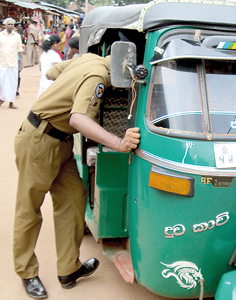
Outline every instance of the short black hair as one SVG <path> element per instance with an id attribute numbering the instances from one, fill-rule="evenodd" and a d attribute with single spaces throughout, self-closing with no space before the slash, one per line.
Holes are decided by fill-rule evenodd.
<path id="1" fill-rule="evenodd" d="M 72 29 L 74 28 L 74 25 L 70 23 L 71 24 L 68 24 L 71 30 Z"/>
<path id="2" fill-rule="evenodd" d="M 44 40 L 41 46 L 42 50 L 46 52 L 49 50 L 50 50 L 51 46 L 55 43 L 59 43 L 61 40 L 59 36 L 57 35 L 51 35 L 45 40 Z"/>
<path id="3" fill-rule="evenodd" d="M 79 37 L 73 37 L 69 40 L 68 44 L 70 48 L 74 48 L 79 49 Z"/>

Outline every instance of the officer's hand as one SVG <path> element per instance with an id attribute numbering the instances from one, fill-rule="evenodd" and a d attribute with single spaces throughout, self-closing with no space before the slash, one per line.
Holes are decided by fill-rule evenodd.
<path id="1" fill-rule="evenodd" d="M 127 129 L 126 133 L 124 137 L 120 142 L 120 152 L 128 152 L 132 150 L 132 149 L 136 149 L 138 145 L 140 140 L 140 137 L 139 128 L 137 127 L 133 128 L 131 128 Z"/>

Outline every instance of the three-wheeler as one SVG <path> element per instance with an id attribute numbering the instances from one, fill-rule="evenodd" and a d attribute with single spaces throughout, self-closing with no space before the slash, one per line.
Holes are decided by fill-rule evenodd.
<path id="1" fill-rule="evenodd" d="M 156 0 L 146 4 L 129 5 L 121 7 L 97 7 L 87 14 L 80 29 L 80 54 L 91 52 L 102 56 L 111 55 L 111 78 L 112 86 L 107 89 L 96 121 L 109 131 L 121 137 L 128 127 L 139 127 L 141 135 L 140 143 L 137 149 L 128 153 L 119 153 L 95 143 L 79 134 L 75 135 L 75 146 L 74 151 L 79 171 L 87 190 L 86 223 L 96 241 L 102 243 L 104 252 L 115 264 L 127 282 L 137 282 L 156 294 L 169 298 L 182 299 L 214 297 L 218 300 L 236 299 L 236 94 L 236 4 L 232 2 L 201 0 Z"/>

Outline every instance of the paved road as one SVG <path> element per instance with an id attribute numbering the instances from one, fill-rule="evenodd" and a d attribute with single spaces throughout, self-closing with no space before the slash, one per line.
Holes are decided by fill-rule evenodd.
<path id="1" fill-rule="evenodd" d="M 8 109 L 8 103 L 4 103 L 0 108 L 0 143 L 1 147 L 0 166 L 0 234 L 1 241 L 0 248 L 1 252 L 0 259 L 0 300 L 19 300 L 30 299 L 26 294 L 19 278 L 14 272 L 12 257 L 12 237 L 14 208 L 17 180 L 17 172 L 14 161 L 14 154 L 13 147 L 15 134 L 21 123 L 23 121 L 36 98 L 39 84 L 40 74 L 38 66 L 24 69 L 21 73 L 22 80 L 20 90 L 20 96 L 16 97 L 15 104 L 19 106 L 19 110 Z M 97 257 L 100 261 L 100 267 L 92 277 L 81 279 L 73 289 L 69 290 L 62 289 L 57 279 L 56 268 L 56 260 L 52 214 L 52 208 L 50 196 L 47 194 L 42 210 L 44 221 L 38 242 L 36 251 L 40 264 L 40 277 L 44 284 L 51 300 L 140 300 L 164 300 L 164 298 L 155 295 L 137 284 L 130 285 L 125 282 L 114 265 L 107 258 L 103 256 L 101 245 L 96 243 L 91 235 L 85 236 L 81 248 L 81 260 L 84 261 L 92 257 Z"/>

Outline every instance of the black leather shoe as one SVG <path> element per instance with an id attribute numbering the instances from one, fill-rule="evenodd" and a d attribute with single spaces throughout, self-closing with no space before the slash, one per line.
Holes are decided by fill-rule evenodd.
<path id="1" fill-rule="evenodd" d="M 35 276 L 37 277 L 26 279 L 22 279 L 23 285 L 25 287 L 26 293 L 29 297 L 31 297 L 35 299 L 43 299 L 48 297 L 46 290 L 38 276 Z"/>
<path id="2" fill-rule="evenodd" d="M 99 261 L 95 258 L 91 258 L 82 264 L 82 266 L 75 272 L 69 275 L 63 276 L 58 276 L 59 281 L 64 289 L 69 289 L 75 286 L 76 282 L 76 280 L 80 278 L 80 277 L 84 277 L 89 276 L 95 272 L 99 265 Z"/>

